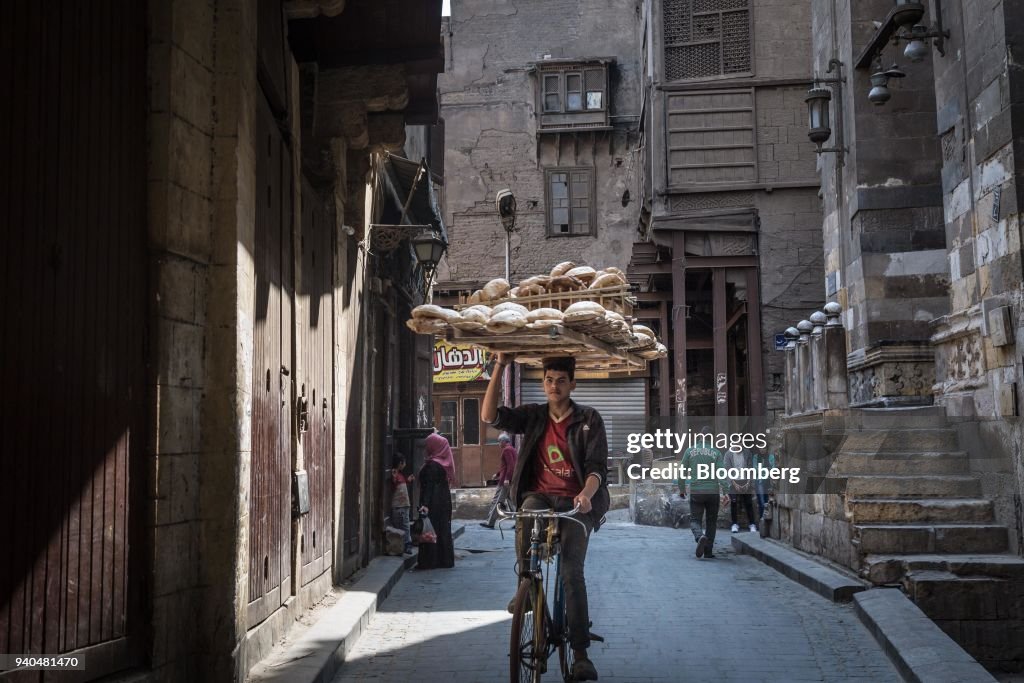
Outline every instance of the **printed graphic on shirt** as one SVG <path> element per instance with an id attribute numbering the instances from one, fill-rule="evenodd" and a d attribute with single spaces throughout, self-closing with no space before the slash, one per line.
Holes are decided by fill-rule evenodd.
<path id="1" fill-rule="evenodd" d="M 572 467 L 567 461 L 562 451 L 557 444 L 548 444 L 547 449 L 547 462 L 548 466 L 553 473 L 563 479 L 570 478 L 573 473 Z"/>

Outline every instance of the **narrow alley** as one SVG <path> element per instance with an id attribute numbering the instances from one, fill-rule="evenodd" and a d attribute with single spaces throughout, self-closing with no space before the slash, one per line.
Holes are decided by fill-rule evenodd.
<path id="1" fill-rule="evenodd" d="M 732 551 L 728 530 L 718 533 L 714 560 L 697 560 L 688 531 L 631 524 L 623 511 L 615 511 L 610 522 L 592 537 L 587 564 L 593 631 L 606 639 L 593 645 L 591 655 L 603 682 L 626 683 L 705 681 L 750 683 L 756 681 L 900 681 L 896 671 L 849 605 L 831 603 L 756 560 Z M 333 683 L 353 683 L 357 681 L 475 683 L 508 680 L 507 650 L 511 619 L 504 607 L 512 592 L 513 534 L 482 529 L 474 521 L 465 521 L 465 533 L 458 539 L 455 569 L 406 573 L 381 607 L 347 659 Z M 548 664 L 557 668 L 555 657 Z"/>

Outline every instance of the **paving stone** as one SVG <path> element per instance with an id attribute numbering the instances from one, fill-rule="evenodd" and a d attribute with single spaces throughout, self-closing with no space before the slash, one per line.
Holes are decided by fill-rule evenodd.
<path id="1" fill-rule="evenodd" d="M 593 630 L 606 638 L 605 643 L 594 643 L 590 653 L 603 682 L 622 683 L 698 681 L 743 682 L 870 680 L 874 683 L 901 680 L 850 605 L 832 603 L 752 558 L 733 552 L 728 532 L 717 537 L 714 560 L 697 560 L 690 531 L 632 525 L 624 521 L 611 521 L 592 537 L 586 564 Z M 334 680 L 338 683 L 363 681 L 469 683 L 507 680 L 507 654 L 511 617 L 504 610 L 514 586 L 512 537 L 468 523 L 464 535 L 458 539 L 455 569 L 406 573 L 365 629 Z M 551 659 L 548 671 L 557 670 L 557 660 Z M 556 673 L 544 679 L 561 680 Z"/>

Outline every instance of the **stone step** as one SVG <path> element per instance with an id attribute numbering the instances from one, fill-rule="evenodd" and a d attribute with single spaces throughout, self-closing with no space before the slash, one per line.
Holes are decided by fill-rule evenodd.
<path id="1" fill-rule="evenodd" d="M 868 498 L 872 497 L 893 498 L 976 498 L 982 494 L 980 481 L 977 477 L 970 475 L 861 475 L 848 477 L 846 492 L 848 498 Z"/>
<path id="2" fill-rule="evenodd" d="M 969 471 L 968 454 L 962 451 L 882 452 L 860 452 L 849 450 L 844 450 L 839 452 L 829 476 L 878 475 L 930 475 L 963 474 Z"/>
<path id="3" fill-rule="evenodd" d="M 876 584 L 887 584 L 896 583 L 912 572 L 925 571 L 934 571 L 947 572 L 957 577 L 983 577 L 1009 579 L 1024 579 L 1024 559 L 1013 555 L 1004 554 L 880 554 L 866 556 L 862 564 L 864 577 Z"/>
<path id="4" fill-rule="evenodd" d="M 1014 620 L 1019 622 L 1024 614 L 1024 580 L 1016 576 L 1007 578 L 979 575 L 959 575 L 943 569 L 923 569 L 909 571 L 903 579 L 903 588 L 911 599 L 933 620 Z M 1024 653 L 1024 641 L 1021 646 Z"/>
<path id="5" fill-rule="evenodd" d="M 933 428 L 915 429 L 893 428 L 891 429 L 878 429 L 848 430 L 839 450 L 843 451 L 870 452 L 907 452 L 930 451 L 949 451 L 959 449 L 956 431 L 950 428 Z"/>
<path id="6" fill-rule="evenodd" d="M 998 553 L 1008 551 L 1008 527 L 997 525 L 953 523 L 949 524 L 864 524 L 854 526 L 854 540 L 862 554 L 933 553 Z"/>
<path id="7" fill-rule="evenodd" d="M 865 498 L 867 499 L 847 499 L 847 508 L 854 523 L 859 524 L 875 522 L 991 522 L 994 516 L 992 500 L 978 498 L 946 499 L 937 498 L 903 499 Z"/>
<path id="8" fill-rule="evenodd" d="M 919 428 L 938 427 L 948 427 L 948 420 L 944 408 L 933 406 L 923 407 L 876 409 L 853 409 L 845 420 L 849 429 L 856 429 Z"/>

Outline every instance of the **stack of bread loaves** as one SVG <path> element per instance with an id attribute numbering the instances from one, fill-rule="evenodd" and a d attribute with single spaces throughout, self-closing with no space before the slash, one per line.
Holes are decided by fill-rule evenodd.
<path id="1" fill-rule="evenodd" d="M 469 304 L 485 303 L 508 298 L 522 298 L 578 291 L 590 289 L 594 290 L 628 284 L 625 275 L 621 269 L 614 267 L 597 270 L 589 266 L 577 266 L 574 262 L 561 262 L 553 268 L 548 275 L 536 275 L 520 281 L 514 288 L 505 279 L 496 279 L 489 282 L 482 288 L 473 292 L 468 299 Z"/>
<path id="2" fill-rule="evenodd" d="M 415 332 L 422 334 L 442 334 L 449 328 L 475 333 L 481 337 L 510 334 L 517 331 L 550 329 L 552 325 L 561 325 L 589 335 L 647 359 L 661 358 L 668 352 L 649 328 L 635 323 L 618 311 L 606 309 L 599 301 L 589 299 L 590 295 L 608 305 L 608 292 L 628 292 L 623 286 L 628 284 L 624 274 L 619 268 L 611 267 L 600 270 L 565 261 L 554 267 L 548 275 L 540 275 L 524 279 L 514 288 L 504 279 L 492 280 L 469 297 L 468 304 L 458 311 L 431 304 L 416 307 L 406 325 Z"/>

